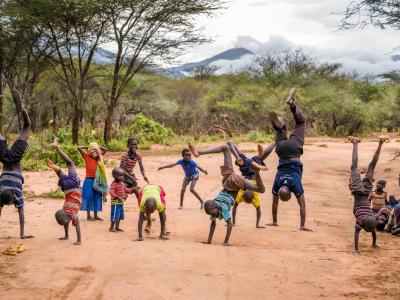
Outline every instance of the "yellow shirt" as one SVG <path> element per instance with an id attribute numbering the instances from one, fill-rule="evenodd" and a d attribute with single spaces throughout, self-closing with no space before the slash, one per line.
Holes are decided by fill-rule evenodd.
<path id="1" fill-rule="evenodd" d="M 259 193 L 255 192 L 253 192 L 254 196 L 252 203 L 255 208 L 259 208 L 261 204 L 261 198 Z M 244 202 L 244 197 L 243 197 L 245 190 L 239 190 L 239 191 L 236 198 L 236 203 L 239 204 L 243 202 Z"/>
<path id="2" fill-rule="evenodd" d="M 148 198 L 154 198 L 156 201 L 156 208 L 159 213 L 163 212 L 164 211 L 164 207 L 161 200 L 161 196 L 160 194 L 162 190 L 160 186 L 156 185 L 151 185 L 149 184 L 144 187 L 141 192 L 140 212 L 145 212 L 145 204 Z"/>

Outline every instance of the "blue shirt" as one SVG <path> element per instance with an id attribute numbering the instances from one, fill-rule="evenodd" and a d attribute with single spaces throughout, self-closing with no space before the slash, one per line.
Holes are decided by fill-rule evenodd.
<path id="1" fill-rule="evenodd" d="M 191 161 L 187 162 L 182 159 L 177 161 L 177 164 L 181 165 L 185 173 L 185 176 L 188 177 L 188 178 L 193 176 L 194 175 L 198 174 L 197 164 L 196 164 L 194 160 L 189 160 Z"/>

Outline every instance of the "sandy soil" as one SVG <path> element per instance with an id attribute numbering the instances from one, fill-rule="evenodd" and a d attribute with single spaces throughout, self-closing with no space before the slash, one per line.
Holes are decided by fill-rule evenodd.
<path id="1" fill-rule="evenodd" d="M 354 218 L 352 214 L 352 200 L 347 187 L 352 145 L 329 139 L 320 141 L 313 139 L 307 142 L 304 158 L 304 183 L 307 200 L 307 224 L 314 232 L 300 232 L 298 206 L 295 200 L 279 205 L 279 228 L 255 229 L 255 209 L 243 203 L 238 210 L 238 224 L 233 230 L 230 247 L 221 247 L 226 230 L 223 222 L 218 222 L 213 245 L 201 244 L 208 236 L 209 219 L 199 208 L 199 204 L 192 195 L 187 194 L 184 210 L 178 210 L 182 171 L 178 168 L 156 172 L 158 165 L 177 160 L 178 156 L 147 152 L 144 161 L 150 180 L 164 186 L 167 193 L 167 222 L 172 234 L 169 241 L 158 241 L 159 221 L 155 222 L 154 232 L 142 242 L 136 242 L 138 211 L 136 199 L 130 195 L 126 209 L 126 217 L 122 225 L 123 233 L 108 232 L 109 202 L 101 215 L 108 221 L 100 222 L 87 222 L 84 213 L 80 214 L 83 239 L 82 246 L 74 246 L 75 232 L 71 231 L 70 241 L 58 241 L 64 230 L 54 220 L 54 212 L 62 206 L 63 200 L 32 198 L 26 204 L 26 232 L 36 235 L 34 239 L 24 241 L 27 251 L 15 257 L 0 256 L 0 299 L 155 299 L 278 299 L 377 299 L 399 299 L 400 287 L 398 280 L 400 239 L 380 232 L 378 239 L 381 250 L 370 249 L 371 237 L 364 232 L 361 236 L 361 255 L 353 254 Z M 388 192 L 400 194 L 397 179 L 400 167 L 400 159 L 393 160 L 394 152 L 400 144 L 393 142 L 385 144 L 376 173 L 376 178 L 383 176 L 388 179 Z M 220 189 L 219 167 L 222 157 L 214 155 L 198 158 L 198 164 L 209 171 L 209 175 L 201 177 L 197 189 L 205 199 L 212 199 Z M 6 207 L 0 220 L 0 249 L 18 243 L 18 217 L 14 207 Z M 56 188 L 56 176 L 50 172 L 26 173 L 26 189 L 38 195 Z M 263 174 L 268 191 L 263 195 L 262 224 L 271 222 L 271 186 L 277 163 L 276 155 L 266 161 L 271 170 Z M 375 141 L 360 144 L 360 167 L 366 167 L 377 146 Z M 244 149 L 255 150 L 255 145 L 243 144 Z"/>

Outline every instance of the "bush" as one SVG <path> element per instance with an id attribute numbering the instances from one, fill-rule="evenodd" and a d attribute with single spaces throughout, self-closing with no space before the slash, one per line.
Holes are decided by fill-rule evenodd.
<path id="1" fill-rule="evenodd" d="M 127 129 L 129 134 L 136 137 L 138 141 L 139 146 L 142 144 L 154 143 L 163 144 L 168 144 L 173 136 L 173 133 L 171 129 L 165 127 L 161 124 L 148 118 L 141 114 L 135 118 L 133 123 Z"/>

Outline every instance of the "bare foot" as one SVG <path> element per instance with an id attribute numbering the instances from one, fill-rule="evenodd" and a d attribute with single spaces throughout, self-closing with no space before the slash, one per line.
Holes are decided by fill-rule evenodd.
<path id="1" fill-rule="evenodd" d="M 180 207 L 179 205 L 179 209 L 182 210 L 183 208 L 182 204 Z"/>
<path id="2" fill-rule="evenodd" d="M 68 240 L 70 238 L 68 237 L 62 237 L 57 240 Z"/>
<path id="3" fill-rule="evenodd" d="M 243 166 L 244 163 L 243 159 L 239 158 L 235 161 L 235 164 L 238 166 Z"/>
<path id="4" fill-rule="evenodd" d="M 278 226 L 278 223 L 274 222 L 266 224 L 266 226 Z"/>
<path id="5" fill-rule="evenodd" d="M 382 136 L 378 136 L 379 140 L 379 142 L 383 143 L 389 141 L 389 136 L 385 135 L 380 135 Z"/>
<path id="6" fill-rule="evenodd" d="M 160 236 L 159 239 L 165 241 L 170 239 L 165 236 Z"/>
<path id="7" fill-rule="evenodd" d="M 146 234 L 150 234 L 151 232 L 151 227 L 146 226 L 144 230 Z"/>
<path id="8" fill-rule="evenodd" d="M 282 128 L 284 124 L 283 123 L 276 113 L 274 112 L 270 112 L 269 115 L 270 120 L 275 127 L 280 129 L 281 128 Z"/>
<path id="9" fill-rule="evenodd" d="M 291 88 L 288 95 L 286 99 L 286 103 L 290 105 L 294 105 L 293 104 L 295 101 L 295 96 L 296 90 L 293 86 L 293 88 Z"/>
<path id="10" fill-rule="evenodd" d="M 103 219 L 97 216 L 96 217 L 95 215 L 94 220 L 103 221 L 105 221 Z"/>
<path id="11" fill-rule="evenodd" d="M 263 226 L 259 226 L 261 225 L 255 227 L 258 229 L 265 229 L 267 227 Z"/>
<path id="12" fill-rule="evenodd" d="M 47 166 L 52 169 L 56 172 L 58 173 L 60 171 L 60 167 L 55 164 L 54 163 L 52 160 L 48 159 L 46 162 Z"/>
<path id="13" fill-rule="evenodd" d="M 312 232 L 312 230 L 303 226 L 304 227 L 300 227 L 300 231 L 303 231 Z"/>
<path id="14" fill-rule="evenodd" d="M 224 243 L 223 246 L 227 246 L 225 247 L 229 246 L 229 243 Z"/>
<path id="15" fill-rule="evenodd" d="M 355 255 L 356 254 L 360 254 L 361 253 L 360 250 L 354 250 Z"/>
<path id="16" fill-rule="evenodd" d="M 252 168 L 255 169 L 262 171 L 267 171 L 268 169 L 268 167 L 266 166 L 261 165 L 253 161 L 251 164 Z"/>
<path id="17" fill-rule="evenodd" d="M 112 232 L 116 232 L 116 229 L 112 228 L 110 228 L 109 231 Z"/>
<path id="18" fill-rule="evenodd" d="M 77 242 L 79 241 L 75 242 L 74 241 L 73 245 L 81 245 L 81 242 Z"/>
<path id="19" fill-rule="evenodd" d="M 264 149 L 262 145 L 258 144 L 257 147 L 257 148 L 258 155 L 261 159 L 264 153 Z"/>
<path id="20" fill-rule="evenodd" d="M 199 157 L 199 155 L 196 148 L 190 143 L 189 142 L 188 146 L 191 152 L 195 157 Z"/>
<path id="21" fill-rule="evenodd" d="M 22 235 L 19 237 L 22 239 L 34 238 L 34 236 L 32 235 L 24 235 L 26 234 Z"/>
<path id="22" fill-rule="evenodd" d="M 361 143 L 361 139 L 356 137 L 350 136 L 348 137 L 348 141 L 350 141 L 352 143 Z"/>
<path id="23" fill-rule="evenodd" d="M 377 245 L 372 245 L 372 248 L 376 249 L 380 249 L 380 246 L 376 244 Z"/>
<path id="24" fill-rule="evenodd" d="M 125 231 L 119 228 L 114 229 L 119 232 L 123 232 Z"/>
<path id="25" fill-rule="evenodd" d="M 141 237 L 136 240 L 137 241 L 143 241 L 143 238 Z"/>
<path id="26" fill-rule="evenodd" d="M 87 217 L 87 220 L 90 221 L 95 221 L 95 219 L 94 218 L 90 216 L 91 217 Z"/>
<path id="27" fill-rule="evenodd" d="M 205 244 L 209 244 L 208 245 L 212 243 L 207 241 L 202 241 L 201 243 Z"/>

